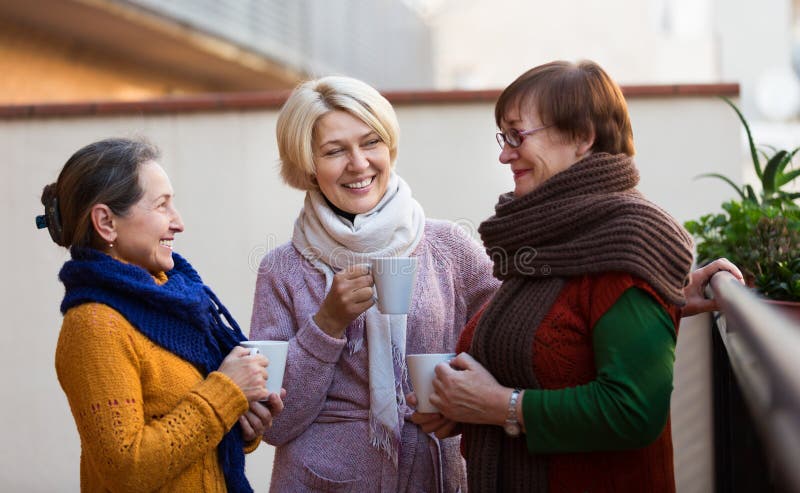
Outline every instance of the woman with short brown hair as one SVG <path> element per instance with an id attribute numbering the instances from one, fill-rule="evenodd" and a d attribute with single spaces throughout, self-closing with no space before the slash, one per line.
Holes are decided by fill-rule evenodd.
<path id="1" fill-rule="evenodd" d="M 415 414 L 411 419 L 438 436 L 448 436 L 461 424 L 470 492 L 512 491 L 566 493 L 675 492 L 669 414 L 678 323 L 688 296 L 697 307 L 698 283 L 686 289 L 692 260 L 692 238 L 672 217 L 638 193 L 639 174 L 632 158 L 634 151 L 630 121 L 621 90 L 597 64 L 587 61 L 575 64 L 561 61 L 542 65 L 525 72 L 502 92 L 495 109 L 501 163 L 508 164 L 515 183 L 514 191 L 501 196 L 494 213 L 478 230 L 494 264 L 494 273 L 503 283 L 493 298 L 467 325 L 457 345 L 458 357 L 448 365 L 438 364 L 431 401 L 442 414 Z M 723 260 L 701 275 L 705 276 L 719 269 L 738 271 Z"/>

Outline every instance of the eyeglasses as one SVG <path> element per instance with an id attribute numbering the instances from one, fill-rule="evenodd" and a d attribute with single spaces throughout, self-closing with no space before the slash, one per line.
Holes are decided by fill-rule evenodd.
<path id="1" fill-rule="evenodd" d="M 545 125 L 533 129 L 520 131 L 514 128 L 510 129 L 505 132 L 498 132 L 496 135 L 496 139 L 501 149 L 503 148 L 506 143 L 512 148 L 518 148 L 521 144 L 525 137 L 531 135 L 536 132 L 547 128 L 553 125 Z"/>

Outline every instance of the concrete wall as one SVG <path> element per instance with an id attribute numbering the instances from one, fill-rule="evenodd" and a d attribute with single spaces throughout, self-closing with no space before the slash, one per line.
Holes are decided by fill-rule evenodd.
<path id="1" fill-rule="evenodd" d="M 274 140 L 276 110 L 264 109 L 254 111 L 118 116 L 90 116 L 0 119 L 0 148 L 5 149 L 0 165 L 0 213 L 5 239 L 0 245 L 0 260 L 5 281 L 0 288 L 0 310 L 5 318 L 0 336 L 0 393 L 3 397 L 0 420 L 5 427 L 0 452 L 0 490 L 42 492 L 78 491 L 79 441 L 67 403 L 55 376 L 53 357 L 61 319 L 58 306 L 64 290 L 55 277 L 67 253 L 52 244 L 46 232 L 34 229 L 34 216 L 42 211 L 38 198 L 44 185 L 54 180 L 67 157 L 85 143 L 109 136 L 146 135 L 163 149 L 162 163 L 172 179 L 187 231 L 177 237 L 175 248 L 190 259 L 248 331 L 256 266 L 264 252 L 288 239 L 303 196 L 281 184 L 276 172 L 277 152 Z M 397 105 L 402 131 L 398 170 L 411 186 L 430 217 L 453 219 L 470 228 L 489 215 L 497 196 L 513 186 L 508 166 L 498 164 L 491 102 L 424 105 Z M 718 209 L 718 204 L 731 194 L 724 184 L 691 179 L 699 173 L 712 171 L 737 176 L 740 168 L 739 126 L 727 106 L 711 97 L 630 98 L 643 191 L 682 221 Z M 711 491 L 712 456 L 708 324 L 690 319 L 680 331 L 673 411 L 679 491 Z M 257 491 L 266 492 L 273 450 L 265 445 L 248 459 L 248 473 Z"/>

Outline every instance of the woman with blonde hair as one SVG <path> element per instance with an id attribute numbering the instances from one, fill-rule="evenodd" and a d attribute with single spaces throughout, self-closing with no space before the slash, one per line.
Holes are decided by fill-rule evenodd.
<path id="1" fill-rule="evenodd" d="M 464 324 L 497 288 L 486 253 L 452 223 L 428 219 L 406 183 L 394 170 L 398 147 L 398 124 L 393 108 L 372 86 L 348 77 L 327 77 L 303 83 L 290 95 L 278 118 L 277 131 L 282 177 L 291 186 L 306 192 L 305 203 L 296 221 L 291 241 L 266 254 L 260 267 L 254 301 L 250 338 L 287 340 L 290 344 L 284 383 L 288 393 L 286 408 L 265 434 L 266 441 L 276 446 L 271 491 L 458 491 L 467 485 L 457 437 L 440 440 L 407 420 L 412 412 L 403 398 L 410 390 L 406 376 L 405 354 L 451 352 Z M 366 264 L 371 257 L 412 256 L 419 260 L 413 302 L 408 315 L 382 315 L 373 304 L 373 279 Z"/>

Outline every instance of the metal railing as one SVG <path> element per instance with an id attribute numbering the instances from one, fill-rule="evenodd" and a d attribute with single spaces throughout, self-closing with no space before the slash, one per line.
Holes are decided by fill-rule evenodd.
<path id="1" fill-rule="evenodd" d="M 760 491 L 800 492 L 800 374 L 800 326 L 756 297 L 730 274 L 723 271 L 711 279 L 711 289 L 722 310 L 716 321 L 714 357 L 716 486 L 718 492 Z"/>

